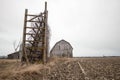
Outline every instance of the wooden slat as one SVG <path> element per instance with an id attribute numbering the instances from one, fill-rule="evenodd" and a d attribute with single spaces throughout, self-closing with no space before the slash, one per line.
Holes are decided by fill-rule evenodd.
<path id="1" fill-rule="evenodd" d="M 35 35 L 37 34 L 31 33 L 26 33 L 26 35 Z"/>
<path id="2" fill-rule="evenodd" d="M 26 33 L 26 35 L 38 35 L 39 37 L 45 35 L 43 34 L 38 34 Z"/>
<path id="3" fill-rule="evenodd" d="M 36 16 L 32 18 L 28 21 L 31 21 L 39 16 Z"/>
<path id="4" fill-rule="evenodd" d="M 26 30 L 26 26 L 27 24 L 26 23 L 28 10 L 26 9 L 25 8 L 25 12 L 24 23 L 23 34 L 23 38 L 22 49 L 22 53 L 23 57 L 25 57 L 27 64 L 29 64 L 29 60 L 28 60 L 26 51 L 25 47 L 25 43 L 26 35 L 25 36 Z"/>
<path id="5" fill-rule="evenodd" d="M 36 28 L 31 29 L 36 33 L 37 33 L 35 29 Z"/>
<path id="6" fill-rule="evenodd" d="M 42 41 L 36 41 L 28 40 L 24 40 L 27 42 L 44 42 Z"/>
<path id="7" fill-rule="evenodd" d="M 28 49 L 32 49 L 32 50 L 36 49 L 37 51 L 41 50 L 40 51 L 43 49 L 45 48 L 43 47 L 37 47 L 33 46 L 35 47 L 25 47 Z"/>
<path id="8" fill-rule="evenodd" d="M 45 64 L 47 61 L 47 48 L 48 48 L 46 43 L 47 39 L 46 40 L 47 34 L 46 36 L 47 23 L 47 2 L 45 2 L 45 9 L 44 13 L 45 13 L 44 19 L 45 25 L 45 31 L 44 35 L 45 33 L 44 40 L 44 48 L 45 48 L 43 52 L 43 63 Z"/>
<path id="9" fill-rule="evenodd" d="M 41 22 L 37 21 L 26 20 L 26 22 L 33 22 L 40 23 L 40 22 L 44 23 L 44 21 L 39 21 Z"/>
<path id="10" fill-rule="evenodd" d="M 30 21 L 36 18 L 40 17 L 44 17 L 42 14 L 42 13 L 39 15 L 35 15 L 37 16 L 33 15 L 27 15 L 29 16 L 35 16 L 28 21 Z"/>
<path id="11" fill-rule="evenodd" d="M 26 22 L 32 22 L 41 23 L 38 21 L 34 21 L 26 20 Z"/>
<path id="12" fill-rule="evenodd" d="M 42 15 L 39 15 L 27 14 L 27 16 L 35 16 L 40 17 Z"/>
<path id="13" fill-rule="evenodd" d="M 27 27 L 25 28 L 34 29 L 39 29 L 36 27 Z M 46 28 L 38 27 L 41 29 L 45 29 Z"/>

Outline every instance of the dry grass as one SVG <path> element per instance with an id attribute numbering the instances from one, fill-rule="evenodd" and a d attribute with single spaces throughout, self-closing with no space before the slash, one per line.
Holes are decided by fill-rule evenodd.
<path id="1" fill-rule="evenodd" d="M 50 80 L 54 80 L 58 79 L 59 80 L 60 77 L 63 77 L 62 80 L 65 80 L 66 78 L 66 77 L 70 79 L 80 79 L 80 76 L 82 79 L 80 80 L 85 80 L 84 77 L 84 75 L 82 74 L 80 69 L 77 63 L 79 62 L 87 74 L 88 77 L 92 79 L 89 80 L 106 80 L 104 79 L 109 80 L 109 76 L 111 77 L 110 79 L 118 80 L 120 79 L 119 75 L 120 71 L 120 61 L 119 63 L 120 58 L 119 57 L 117 58 L 54 58 L 56 57 L 49 59 L 47 64 L 43 65 L 43 64 L 23 65 L 21 65 L 20 60 L 1 59 L 0 60 L 0 80 L 44 80 L 42 79 Z M 115 72 L 115 74 L 112 73 Z M 73 75 L 75 76 L 70 76 Z M 113 77 L 111 76 L 114 75 Z M 99 78 L 102 77 L 104 78 Z M 104 72 L 104 76 L 103 74 Z M 69 73 L 71 74 L 68 74 Z M 69 78 L 70 77 L 72 78 Z"/>
<path id="2" fill-rule="evenodd" d="M 15 60 L 5 59 L 1 59 L 0 62 L 0 80 L 31 80 L 29 79 L 34 80 L 39 80 L 38 77 L 40 78 L 40 75 L 42 79 L 44 77 L 43 73 L 44 71 L 42 70 L 46 69 L 49 70 L 50 73 L 50 68 L 54 68 L 52 67 L 56 65 L 55 64 L 59 61 L 65 61 L 65 59 L 61 59 L 61 60 L 58 58 L 51 58 L 53 59 L 49 59 L 49 61 L 46 65 L 40 64 L 35 64 L 29 65 L 31 64 L 27 65 L 21 65 L 21 64 L 20 60 Z M 37 75 L 36 79 L 34 78 L 33 77 L 36 76 Z M 27 76 L 28 79 L 24 78 Z M 31 77 L 32 76 L 32 79 Z"/>

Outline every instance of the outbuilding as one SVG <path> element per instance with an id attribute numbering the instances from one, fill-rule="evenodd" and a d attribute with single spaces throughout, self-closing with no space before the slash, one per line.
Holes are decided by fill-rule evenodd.
<path id="1" fill-rule="evenodd" d="M 18 51 L 16 52 L 15 52 L 11 54 L 8 55 L 8 59 L 19 59 L 20 57 L 20 52 Z"/>

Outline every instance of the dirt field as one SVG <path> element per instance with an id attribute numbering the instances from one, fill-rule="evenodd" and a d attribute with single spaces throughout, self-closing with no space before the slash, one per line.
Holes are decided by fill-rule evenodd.
<path id="1" fill-rule="evenodd" d="M 22 65 L 19 60 L 13 60 L 1 59 L 0 62 L 0 80 L 120 80 L 120 57 L 107 57 L 103 58 L 61 58 L 63 59 L 58 58 L 54 58 L 50 59 L 48 63 L 46 65 L 38 64 L 31 65 L 27 66 L 28 65 Z"/>

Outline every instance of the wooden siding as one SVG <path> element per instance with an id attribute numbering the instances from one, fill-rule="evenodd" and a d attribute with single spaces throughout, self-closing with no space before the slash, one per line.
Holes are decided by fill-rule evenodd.
<path id="1" fill-rule="evenodd" d="M 20 58 L 19 51 L 18 52 L 14 52 L 14 53 L 8 55 L 8 59 L 19 59 Z"/>

